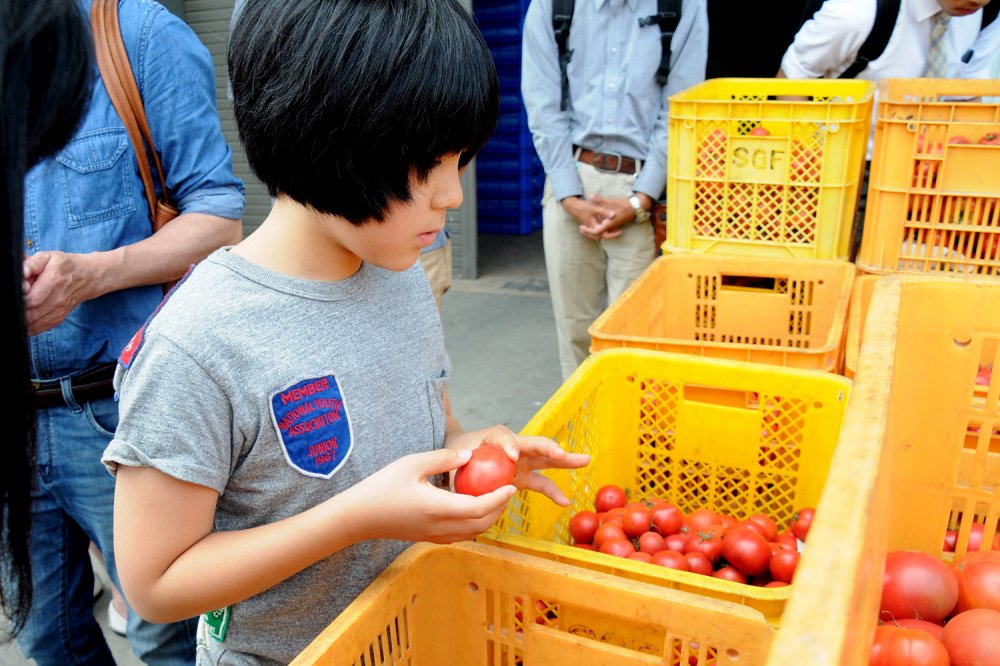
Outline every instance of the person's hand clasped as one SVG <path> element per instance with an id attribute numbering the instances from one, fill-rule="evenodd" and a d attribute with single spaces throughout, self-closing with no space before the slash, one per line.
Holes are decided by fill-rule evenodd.
<path id="1" fill-rule="evenodd" d="M 599 195 L 591 195 L 585 200 L 577 199 L 587 204 L 586 211 L 594 213 L 581 217 L 568 210 L 580 223 L 579 232 L 588 239 L 597 241 L 614 239 L 624 234 L 624 227 L 635 220 L 635 212 L 626 197 L 603 197 Z"/>
<path id="2" fill-rule="evenodd" d="M 593 235 L 590 230 L 601 226 L 614 211 L 610 209 L 595 203 L 592 197 L 585 198 L 573 196 L 563 199 L 561 203 L 565 211 L 577 221 L 581 234 L 592 240 L 601 240 L 600 236 Z"/>
<path id="3" fill-rule="evenodd" d="M 27 323 L 29 335 L 36 335 L 59 325 L 81 303 L 93 297 L 91 290 L 94 280 L 85 255 L 52 251 L 38 253 L 25 258 L 23 265 L 23 284 Z"/>

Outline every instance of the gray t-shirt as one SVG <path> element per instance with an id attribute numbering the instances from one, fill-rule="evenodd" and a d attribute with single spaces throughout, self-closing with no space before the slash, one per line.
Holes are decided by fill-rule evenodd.
<path id="1" fill-rule="evenodd" d="M 313 507 L 402 456 L 443 447 L 445 422 L 443 391 L 450 370 L 437 309 L 420 266 L 398 274 L 366 264 L 353 277 L 334 283 L 305 281 L 274 273 L 221 249 L 197 266 L 123 352 L 117 379 L 120 398 L 120 425 L 102 460 L 114 474 L 118 465 L 150 466 L 181 480 L 213 488 L 219 495 L 214 527 L 218 531 L 240 530 L 279 520 Z M 264 592 L 231 607 L 224 641 L 208 638 L 208 651 L 199 650 L 199 663 L 226 664 L 287 663 L 324 629 L 408 544 L 394 541 L 367 541 L 345 549 Z"/>

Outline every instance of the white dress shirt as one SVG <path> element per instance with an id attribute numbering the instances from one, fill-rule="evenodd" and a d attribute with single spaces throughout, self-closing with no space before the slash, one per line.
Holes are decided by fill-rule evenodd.
<path id="1" fill-rule="evenodd" d="M 782 60 L 782 71 L 789 79 L 836 78 L 852 64 L 874 25 L 876 13 L 876 0 L 826 0 L 819 11 L 802 26 Z M 858 74 L 857 78 L 876 81 L 887 78 L 919 78 L 925 74 L 935 14 L 941 11 L 941 5 L 935 0 L 902 0 L 895 28 L 883 53 Z M 1000 45 L 1000 20 L 996 20 L 981 32 L 982 9 L 970 15 L 950 18 L 945 38 L 945 47 L 949 65 L 947 78 L 990 78 L 993 61 Z"/>
<path id="2" fill-rule="evenodd" d="M 801 27 L 782 59 L 782 71 L 789 79 L 836 78 L 851 65 L 874 26 L 877 0 L 826 0 L 816 14 Z M 858 74 L 856 78 L 877 81 L 888 78 L 922 78 L 926 71 L 935 16 L 942 9 L 937 0 L 902 0 L 895 27 L 883 53 Z M 1000 19 L 995 20 L 985 29 L 981 31 L 982 9 L 970 15 L 950 18 L 944 40 L 948 67 L 947 78 L 991 78 L 994 59 L 1000 46 Z M 871 159 L 874 140 L 874 130 L 869 137 L 867 157 Z M 873 107 L 873 123 L 878 113 L 876 89 L 876 103 Z"/>

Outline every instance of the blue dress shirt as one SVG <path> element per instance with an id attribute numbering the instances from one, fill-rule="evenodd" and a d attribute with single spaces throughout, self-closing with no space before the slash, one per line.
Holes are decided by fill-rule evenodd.
<path id="1" fill-rule="evenodd" d="M 556 199 L 585 194 L 575 168 L 573 144 L 601 152 L 615 153 L 645 161 L 633 189 L 657 199 L 664 190 L 666 179 L 668 97 L 704 80 L 706 66 L 708 34 L 707 12 L 704 0 L 683 0 L 680 22 L 671 43 L 670 76 L 666 86 L 660 86 L 654 78 L 661 59 L 661 31 L 657 24 L 641 27 L 638 20 L 657 13 L 657 0 L 576 0 L 569 41 L 572 56 L 568 64 L 570 103 L 566 111 L 560 111 L 561 82 L 558 53 L 552 26 L 552 0 L 532 0 L 526 14 L 523 36 L 521 88 L 533 140 Z"/>
<path id="2" fill-rule="evenodd" d="M 149 0 L 132 0 L 120 3 L 120 22 L 127 51 L 142 97 L 156 148 L 160 154 L 173 204 L 183 213 L 201 213 L 239 220 L 244 212 L 243 183 L 232 174 L 231 151 L 223 138 L 215 105 L 215 78 L 210 54 L 189 27 L 158 4 Z M 56 156 L 37 165 L 25 178 L 25 254 L 54 250 L 75 253 L 104 251 L 134 243 L 151 235 L 149 212 L 131 143 L 100 79 L 95 77 L 90 105 L 73 139 Z M 118 291 L 81 304 L 58 326 L 31 338 L 32 376 L 42 378 L 60 376 L 114 360 L 162 299 L 162 287 L 155 285 Z M 79 0 L 82 12 L 89 16 L 90 0 Z"/>

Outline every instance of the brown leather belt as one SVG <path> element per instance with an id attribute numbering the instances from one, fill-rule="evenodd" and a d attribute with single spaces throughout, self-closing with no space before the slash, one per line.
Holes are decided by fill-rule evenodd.
<path id="1" fill-rule="evenodd" d="M 578 161 L 591 165 L 600 170 L 610 172 L 615 172 L 632 174 L 637 173 L 640 162 L 637 160 L 617 154 L 596 152 L 592 150 L 584 148 L 578 146 L 574 146 L 574 152 Z"/>
<path id="2" fill-rule="evenodd" d="M 117 363 L 109 363 L 86 370 L 70 377 L 70 390 L 76 402 L 81 405 L 86 402 L 99 399 L 103 399 L 114 395 L 113 378 Z M 36 408 L 42 409 L 58 406 L 66 406 L 66 402 L 59 378 L 50 380 L 32 380 L 33 400 Z"/>

